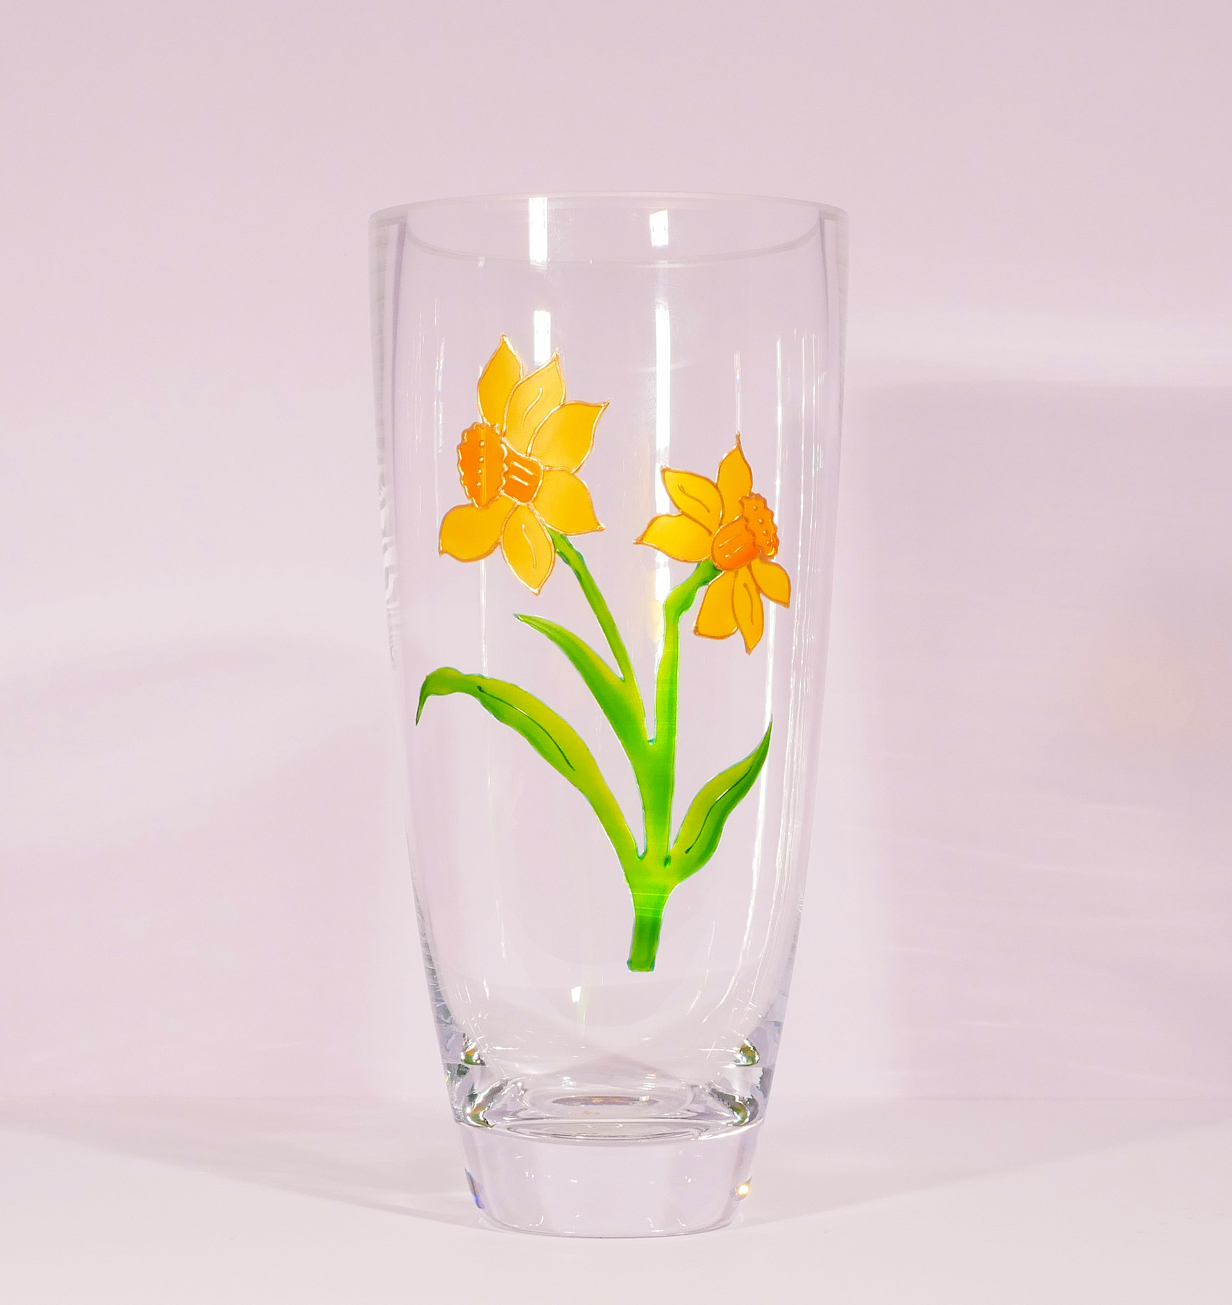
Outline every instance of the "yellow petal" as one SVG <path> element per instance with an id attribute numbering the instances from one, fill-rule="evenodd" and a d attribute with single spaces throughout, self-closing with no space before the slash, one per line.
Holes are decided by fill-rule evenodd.
<path id="1" fill-rule="evenodd" d="M 764 615 L 761 595 L 747 567 L 743 567 L 734 572 L 733 607 L 736 621 L 745 643 L 746 652 L 751 653 L 761 639 L 764 626 Z"/>
<path id="2" fill-rule="evenodd" d="M 521 362 L 506 338 L 502 335 L 500 344 L 486 365 L 478 383 L 478 398 L 480 413 L 488 424 L 500 429 L 503 423 L 510 394 L 521 377 Z"/>
<path id="3" fill-rule="evenodd" d="M 737 624 L 733 606 L 733 595 L 736 572 L 724 572 L 709 585 L 704 595 L 694 629 L 696 635 L 720 640 L 736 632 Z"/>
<path id="4" fill-rule="evenodd" d="M 662 474 L 665 487 L 674 504 L 684 513 L 702 525 L 713 535 L 722 523 L 723 503 L 718 487 L 710 479 L 693 473 L 664 468 Z"/>
<path id="5" fill-rule="evenodd" d="M 562 405 L 565 400 L 565 388 L 558 357 L 554 355 L 550 362 L 524 378 L 513 387 L 504 417 L 504 432 L 506 440 L 519 453 L 527 454 L 534 432 L 552 410 Z"/>
<path id="6" fill-rule="evenodd" d="M 748 564 L 754 580 L 760 592 L 772 601 L 787 607 L 790 601 L 790 581 L 788 573 L 781 565 L 756 558 Z"/>
<path id="7" fill-rule="evenodd" d="M 654 517 L 640 538 L 634 542 L 651 546 L 680 561 L 699 562 L 710 555 L 711 535 L 705 528 L 691 518 L 683 515 L 662 515 Z"/>
<path id="8" fill-rule="evenodd" d="M 720 462 L 717 480 L 723 503 L 723 523 L 730 522 L 740 515 L 740 499 L 752 492 L 753 477 L 751 469 L 742 451 L 738 434 L 735 447 Z"/>
<path id="9" fill-rule="evenodd" d="M 533 500 L 534 510 L 548 526 L 569 535 L 592 532 L 603 528 L 596 516 L 589 491 L 585 484 L 569 470 L 549 469 L 544 472 L 540 487 Z"/>
<path id="10" fill-rule="evenodd" d="M 552 570 L 555 559 L 555 549 L 543 526 L 528 506 L 519 503 L 510 514 L 501 536 L 501 544 L 506 561 L 517 578 L 536 594 L 541 590 Z"/>
<path id="11" fill-rule="evenodd" d="M 535 431 L 530 453 L 546 467 L 575 471 L 582 465 L 591 450 L 597 421 L 607 405 L 576 402 L 568 402 L 550 412 Z"/>
<path id="12" fill-rule="evenodd" d="M 479 560 L 491 554 L 500 540 L 502 528 L 514 505 L 507 497 L 499 496 L 483 509 L 468 503 L 455 507 L 446 513 L 441 523 L 439 545 L 440 552 L 462 561 Z"/>

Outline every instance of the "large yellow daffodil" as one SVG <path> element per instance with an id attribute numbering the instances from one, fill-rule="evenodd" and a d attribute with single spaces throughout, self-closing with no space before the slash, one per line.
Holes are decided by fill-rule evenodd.
<path id="1" fill-rule="evenodd" d="M 567 535 L 601 530 L 588 489 L 576 473 L 592 449 L 595 425 L 607 405 L 568 401 L 557 355 L 542 367 L 523 377 L 521 361 L 504 336 L 477 383 L 480 421 L 464 431 L 458 447 L 459 477 L 468 502 L 447 511 L 440 526 L 440 551 L 464 562 L 487 558 L 499 545 L 514 575 L 538 594 L 555 565 L 555 547 L 545 526 Z"/>
<path id="2" fill-rule="evenodd" d="M 777 527 L 764 497 L 752 492 L 753 476 L 737 437 L 735 447 L 721 460 L 716 481 L 697 474 L 664 467 L 662 474 L 667 493 L 680 513 L 655 516 L 637 542 L 648 545 L 679 561 L 699 563 L 709 558 L 719 573 L 708 585 L 693 629 L 697 635 L 721 640 L 739 631 L 750 654 L 762 637 L 764 626 L 763 596 L 785 607 L 790 603 L 790 580 L 785 568 L 773 561 L 779 546 Z"/>

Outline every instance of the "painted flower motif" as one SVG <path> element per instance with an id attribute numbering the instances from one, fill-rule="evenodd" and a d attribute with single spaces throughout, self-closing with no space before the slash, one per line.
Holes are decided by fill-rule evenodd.
<path id="1" fill-rule="evenodd" d="M 636 543 L 648 544 L 676 560 L 697 563 L 709 559 L 720 572 L 707 586 L 694 628 L 695 634 L 720 640 L 740 630 L 747 652 L 751 653 L 762 637 L 764 626 L 763 596 L 785 607 L 790 603 L 790 581 L 787 571 L 773 560 L 780 546 L 773 513 L 762 495 L 752 492 L 753 473 L 742 451 L 738 434 L 734 448 L 721 459 L 716 482 L 697 474 L 666 468 L 661 473 L 668 494 L 680 513 L 654 517 Z"/>
<path id="2" fill-rule="evenodd" d="M 458 446 L 458 476 L 468 501 L 449 510 L 441 521 L 439 551 L 465 562 L 487 557 L 499 546 L 514 575 L 538 594 L 555 565 L 555 548 L 547 528 L 571 535 L 601 530 L 588 489 L 576 473 L 592 449 L 595 425 L 607 405 L 567 401 L 558 356 L 524 377 L 521 361 L 504 336 L 477 383 L 480 420 L 464 431 Z"/>

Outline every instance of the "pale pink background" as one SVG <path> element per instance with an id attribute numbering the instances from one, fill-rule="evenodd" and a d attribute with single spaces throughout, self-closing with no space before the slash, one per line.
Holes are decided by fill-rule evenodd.
<path id="1" fill-rule="evenodd" d="M 850 383 L 820 826 L 779 1089 L 874 1095 L 1228 1095 L 1232 1086 L 1232 261 L 1228 258 L 1231 12 L 1227 4 L 1094 0 L 818 3 L 272 3 L 41 3 L 8 6 L 0 49 L 0 563 L 4 583 L 0 659 L 0 1093 L 439 1093 L 401 840 L 375 501 L 365 246 L 368 213 L 407 200 L 473 192 L 608 189 L 738 190 L 814 198 L 847 207 L 851 220 Z"/>

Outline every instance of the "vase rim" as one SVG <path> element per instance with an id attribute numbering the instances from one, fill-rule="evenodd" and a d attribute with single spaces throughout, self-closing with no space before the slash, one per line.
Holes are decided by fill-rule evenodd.
<path id="1" fill-rule="evenodd" d="M 822 212 L 831 217 L 844 220 L 848 217 L 846 210 L 819 201 L 749 192 L 632 190 L 628 191 L 541 191 L 480 193 L 437 197 L 388 206 L 373 213 L 373 221 L 399 216 L 410 211 L 443 206 L 509 202 L 527 202 L 531 199 L 545 199 L 551 201 L 626 201 L 655 201 L 715 204 L 749 203 L 810 209 Z"/>
<path id="2" fill-rule="evenodd" d="M 447 257 L 494 259 L 500 261 L 569 263 L 596 262 L 643 263 L 644 256 L 579 257 L 575 254 L 555 255 L 537 260 L 527 254 L 498 247 L 502 243 L 473 233 L 459 241 L 452 230 L 446 235 L 439 220 L 430 221 L 444 210 L 454 209 L 460 217 L 487 209 L 524 210 L 537 201 L 545 205 L 544 220 L 553 205 L 595 210 L 628 208 L 709 215 L 714 219 L 730 215 L 734 228 L 738 219 L 758 215 L 765 229 L 765 236 L 745 232 L 744 239 L 735 238 L 736 247 L 710 247 L 690 253 L 665 248 L 647 261 L 652 265 L 686 265 L 764 256 L 788 251 L 816 237 L 822 224 L 838 226 L 840 239 L 845 235 L 848 214 L 835 206 L 797 198 L 737 193 L 649 191 L 539 192 L 480 194 L 419 200 L 378 210 L 369 219 L 373 233 L 393 225 L 403 226 L 409 239 L 423 251 Z M 791 214 L 809 217 L 803 227 L 793 223 L 789 232 L 784 226 Z M 428 219 L 425 229 L 416 229 L 415 217 Z"/>

